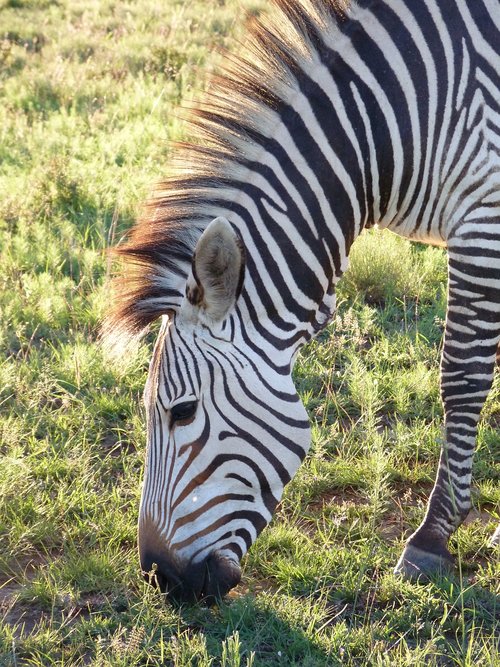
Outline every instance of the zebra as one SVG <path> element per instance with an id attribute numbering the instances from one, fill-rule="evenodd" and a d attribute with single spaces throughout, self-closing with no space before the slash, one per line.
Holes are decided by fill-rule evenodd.
<path id="1" fill-rule="evenodd" d="M 178 147 L 171 176 L 159 185 L 126 242 L 115 250 L 125 266 L 115 280 L 114 306 L 104 324 L 104 338 L 119 351 L 140 338 L 155 319 L 161 321 L 144 392 L 148 441 L 138 527 L 139 556 L 143 573 L 173 600 L 218 600 L 240 581 L 242 558 L 270 520 L 284 490 L 307 453 L 310 443 L 310 423 L 290 376 L 298 350 L 329 323 L 335 312 L 335 286 L 347 267 L 350 246 L 363 230 L 377 225 L 413 240 L 448 248 L 448 303 L 440 377 L 446 429 L 436 477 L 423 522 L 407 541 L 394 571 L 412 580 L 454 567 L 447 542 L 471 507 L 471 468 L 480 412 L 492 383 L 500 331 L 500 2 L 490 0 L 273 0 L 270 10 L 249 25 L 243 53 L 226 56 L 221 73 L 214 78 L 206 101 L 191 112 L 194 141 Z M 500 527 L 491 541 L 500 543 Z"/>

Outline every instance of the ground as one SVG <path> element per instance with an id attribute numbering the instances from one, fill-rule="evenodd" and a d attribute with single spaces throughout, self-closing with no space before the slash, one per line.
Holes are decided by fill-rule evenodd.
<path id="1" fill-rule="evenodd" d="M 136 526 L 145 441 L 141 397 L 154 331 L 136 356 L 114 367 L 105 360 L 97 343 L 99 321 L 108 305 L 107 283 L 112 268 L 105 249 L 122 238 L 155 180 L 168 173 L 169 141 L 187 138 L 180 101 L 198 97 L 219 57 L 214 49 L 233 45 L 244 19 L 237 0 L 135 0 L 0 0 L 0 615 L 0 665 L 192 665 L 316 667 L 322 665 L 499 665 L 500 563 L 487 541 L 500 515 L 500 387 L 498 378 L 484 411 L 474 469 L 474 511 L 451 542 L 460 565 L 455 577 L 418 586 L 399 580 L 391 572 L 406 537 L 420 522 L 436 469 L 442 425 L 438 367 L 445 308 L 446 259 L 443 250 L 421 247 L 378 230 L 362 236 L 354 249 L 351 268 L 338 289 L 339 313 L 330 327 L 301 354 L 294 376 L 313 423 L 313 451 L 288 489 L 275 518 L 245 558 L 242 582 L 219 607 L 173 608 L 141 581 L 136 546 Z M 267 3 L 246 0 L 247 12 L 257 15 Z"/>

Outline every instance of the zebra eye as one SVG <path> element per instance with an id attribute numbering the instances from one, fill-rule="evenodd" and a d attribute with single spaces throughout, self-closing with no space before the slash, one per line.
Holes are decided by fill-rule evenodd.
<path id="1" fill-rule="evenodd" d="M 170 409 L 172 423 L 187 420 L 193 417 L 195 413 L 197 405 L 197 401 L 188 401 L 177 404 Z"/>

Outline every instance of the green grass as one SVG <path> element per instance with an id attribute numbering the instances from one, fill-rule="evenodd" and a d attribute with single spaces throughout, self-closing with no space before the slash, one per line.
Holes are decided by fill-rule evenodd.
<path id="1" fill-rule="evenodd" d="M 499 665 L 500 569 L 498 558 L 486 545 L 500 508 L 500 386 L 497 380 L 484 412 L 475 464 L 474 514 L 451 541 L 462 565 L 456 579 L 412 586 L 390 574 L 406 536 L 421 520 L 437 464 L 442 417 L 438 386 L 438 364 L 445 309 L 446 260 L 442 250 L 419 247 L 380 231 L 362 236 L 352 254 L 352 267 L 339 288 L 336 322 L 302 353 L 295 378 L 313 423 L 313 450 L 286 493 L 275 518 L 245 559 L 242 583 L 219 608 L 172 608 L 141 581 L 136 546 L 136 526 L 145 438 L 141 398 L 153 335 L 130 363 L 110 368 L 96 342 L 99 319 L 106 308 L 108 265 L 104 249 L 124 235 L 153 181 L 168 171 L 169 141 L 186 138 L 178 104 L 199 94 L 217 58 L 214 48 L 227 46 L 241 17 L 238 0 L 133 0 L 0 0 L 0 589 L 0 665 L 186 665 L 235 667 L 349 665 Z M 244 5 L 255 14 L 266 2 L 247 0 Z"/>

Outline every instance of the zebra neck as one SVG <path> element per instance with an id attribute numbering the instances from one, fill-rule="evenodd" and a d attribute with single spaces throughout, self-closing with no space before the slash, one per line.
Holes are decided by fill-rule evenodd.
<path id="1" fill-rule="evenodd" d="M 237 228 L 246 248 L 246 269 L 242 292 L 236 310 L 242 329 L 247 332 L 247 343 L 254 345 L 261 351 L 267 349 L 270 365 L 288 368 L 298 349 L 326 326 L 335 313 L 335 286 L 347 265 L 347 255 L 351 244 L 355 237 L 355 224 L 345 233 L 338 224 L 317 211 L 309 211 L 297 191 L 292 194 L 283 191 L 283 186 L 269 179 L 265 191 L 249 184 L 238 192 L 232 191 L 231 206 L 221 212 L 220 199 L 216 210 L 226 216 Z"/>
<path id="2" fill-rule="evenodd" d="M 335 307 L 335 286 L 347 266 L 350 247 L 362 229 L 374 219 L 368 208 L 363 178 L 359 169 L 346 176 L 351 149 L 344 137 L 337 147 L 335 137 L 339 129 L 333 126 L 321 128 L 313 104 L 323 105 L 323 99 L 304 98 L 295 100 L 293 110 L 288 103 L 263 124 L 262 134 L 254 136 L 254 145 L 243 149 L 252 159 L 228 159 L 225 184 L 212 192 L 209 216 L 224 215 L 237 228 L 246 248 L 246 275 L 239 306 L 243 319 L 278 350 L 288 349 L 293 357 L 297 348 L 325 327 L 333 315 Z"/>

